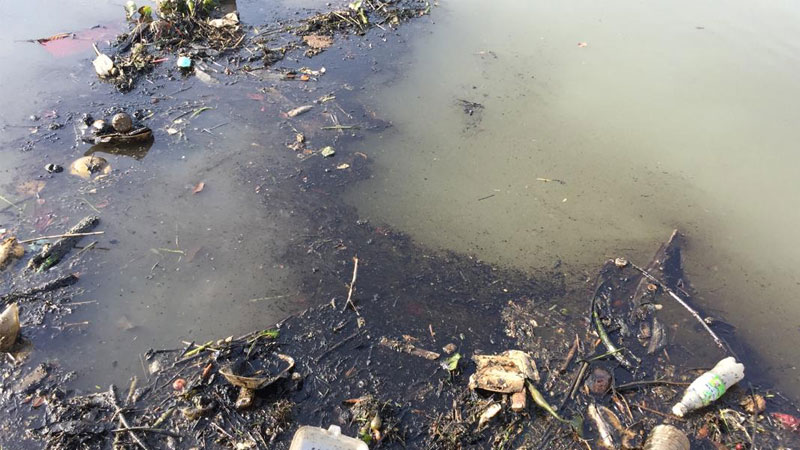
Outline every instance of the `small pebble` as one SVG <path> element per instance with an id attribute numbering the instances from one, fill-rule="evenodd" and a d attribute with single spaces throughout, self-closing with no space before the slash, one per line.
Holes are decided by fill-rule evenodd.
<path id="1" fill-rule="evenodd" d="M 59 173 L 63 171 L 63 167 L 59 165 L 55 164 L 48 164 L 45 166 L 45 170 L 50 173 Z"/>
<path id="2" fill-rule="evenodd" d="M 172 386 L 174 390 L 179 391 L 181 391 L 185 388 L 186 384 L 186 380 L 182 378 L 179 378 L 174 381 Z"/>

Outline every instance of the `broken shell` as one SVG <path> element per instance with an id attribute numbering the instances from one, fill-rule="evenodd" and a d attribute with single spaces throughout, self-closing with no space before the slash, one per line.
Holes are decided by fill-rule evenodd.
<path id="1" fill-rule="evenodd" d="M 370 429 L 373 430 L 378 430 L 380 429 L 382 425 L 382 421 L 379 415 L 379 414 L 376 413 L 374 417 L 372 419 L 370 423 Z"/>
<path id="2" fill-rule="evenodd" d="M 113 131 L 113 129 L 109 123 L 105 120 L 99 119 L 92 122 L 91 126 L 93 134 L 98 135 L 108 133 Z"/>
<path id="3" fill-rule="evenodd" d="M 129 132 L 132 128 L 132 119 L 127 113 L 121 112 L 114 115 L 111 122 L 113 127 L 117 132 L 124 133 Z"/>
<path id="4" fill-rule="evenodd" d="M 243 387 L 241 387 L 239 391 L 238 397 L 235 403 L 235 407 L 237 410 L 241 410 L 249 408 L 253 404 L 255 392 L 254 390 Z"/>
<path id="5" fill-rule="evenodd" d="M 647 286 L 647 291 L 651 293 L 655 293 L 656 292 L 658 288 L 657 285 L 653 284 L 654 283 L 649 283 Z"/>
<path id="6" fill-rule="evenodd" d="M 127 144 L 144 142 L 152 139 L 152 131 L 146 127 L 142 127 L 135 130 L 130 131 L 126 133 L 112 133 L 99 136 L 94 139 L 95 144 L 105 143 L 116 144 Z"/>
<path id="7" fill-rule="evenodd" d="M 94 156 L 84 156 L 76 160 L 71 164 L 70 169 L 71 174 L 79 176 L 83 178 L 88 179 L 95 175 L 107 174 L 111 172 L 111 167 L 105 158 Z"/>
<path id="8" fill-rule="evenodd" d="M 11 350 L 16 342 L 20 329 L 18 305 L 14 302 L 4 310 L 2 314 L 0 314 L 0 351 L 7 352 Z"/>
<path id="9" fill-rule="evenodd" d="M 614 264 L 619 268 L 623 268 L 628 266 L 629 262 L 628 260 L 622 257 L 619 257 L 614 260 Z"/>
<path id="10" fill-rule="evenodd" d="M 50 163 L 52 164 L 48 164 L 45 166 L 45 170 L 49 173 L 59 173 L 63 171 L 63 167 L 59 165 Z"/>
<path id="11" fill-rule="evenodd" d="M 234 373 L 234 367 L 225 367 L 220 369 L 219 373 L 223 375 L 228 382 L 233 385 L 242 388 L 253 390 L 261 389 L 273 383 L 293 368 L 295 363 L 293 358 L 289 356 L 281 354 L 276 354 L 277 357 L 283 361 L 286 365 L 276 376 L 245 376 Z"/>
<path id="12" fill-rule="evenodd" d="M 479 418 L 478 428 L 481 428 L 498 413 L 499 413 L 502 408 L 499 403 L 491 403 L 487 408 L 481 415 Z"/>

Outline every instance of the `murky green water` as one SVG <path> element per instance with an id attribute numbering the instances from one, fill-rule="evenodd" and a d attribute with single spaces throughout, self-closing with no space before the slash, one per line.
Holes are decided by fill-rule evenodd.
<path id="1" fill-rule="evenodd" d="M 797 337 L 800 248 L 800 211 L 794 205 L 800 197 L 800 156 L 797 152 L 800 84 L 795 81 L 800 65 L 800 7 L 790 2 L 715 4 L 683 3 L 466 1 L 444 2 L 437 13 L 435 26 L 412 41 L 412 51 L 404 57 L 408 69 L 395 84 L 374 86 L 366 96 L 396 127 L 363 143 L 362 151 L 374 157 L 374 179 L 351 189 L 350 200 L 365 216 L 394 225 L 426 245 L 473 253 L 489 261 L 524 268 L 552 267 L 559 260 L 569 272 L 597 266 L 605 258 L 622 254 L 644 263 L 674 227 L 688 235 L 685 263 L 706 310 L 737 326 L 742 337 L 765 356 L 769 369 L 789 390 L 798 379 L 799 349 L 793 344 Z M 483 104 L 468 115 L 459 99 Z"/>

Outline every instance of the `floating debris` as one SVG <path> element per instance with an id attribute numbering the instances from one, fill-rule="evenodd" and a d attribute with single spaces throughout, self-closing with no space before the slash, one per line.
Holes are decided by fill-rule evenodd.
<path id="1" fill-rule="evenodd" d="M 98 156 L 85 156 L 75 160 L 70 166 L 70 174 L 78 176 L 85 179 L 89 179 L 95 176 L 108 175 L 111 171 L 111 167 L 107 160 Z"/>

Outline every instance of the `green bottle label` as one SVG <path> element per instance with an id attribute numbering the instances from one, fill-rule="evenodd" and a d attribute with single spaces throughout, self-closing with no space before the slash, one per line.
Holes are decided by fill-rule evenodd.
<path id="1" fill-rule="evenodd" d="M 697 379 L 691 386 L 692 390 L 699 396 L 704 406 L 705 406 L 721 397 L 726 391 L 727 387 L 721 378 L 713 372 L 707 372 Z"/>

